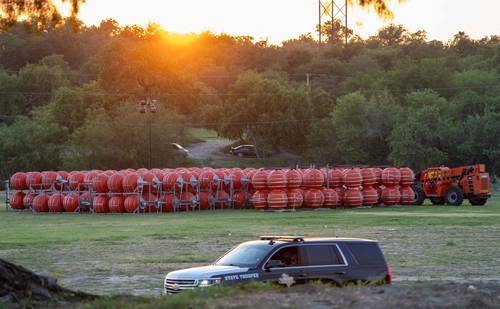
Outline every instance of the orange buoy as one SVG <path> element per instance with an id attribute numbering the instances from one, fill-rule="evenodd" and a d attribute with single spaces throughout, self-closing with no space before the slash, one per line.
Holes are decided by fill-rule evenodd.
<path id="1" fill-rule="evenodd" d="M 39 172 L 30 172 L 26 174 L 26 183 L 29 189 L 30 188 L 36 190 L 38 190 L 42 188 L 42 174 Z"/>
<path id="2" fill-rule="evenodd" d="M 182 178 L 178 173 L 174 172 L 169 172 L 164 174 L 163 183 L 163 189 L 166 191 L 170 191 L 174 190 L 174 192 L 176 188 L 181 187 L 183 182 Z"/>
<path id="3" fill-rule="evenodd" d="M 266 184 L 268 189 L 272 190 L 279 189 L 283 189 L 287 187 L 287 180 L 286 175 L 283 171 L 279 170 L 271 170 L 267 175 Z"/>
<path id="4" fill-rule="evenodd" d="M 323 185 L 324 181 L 324 177 L 323 172 L 317 169 L 309 169 L 304 172 L 303 179 L 303 185 L 308 188 L 321 188 Z M 307 200 L 306 203 L 307 205 Z"/>
<path id="5" fill-rule="evenodd" d="M 361 192 L 358 187 L 350 187 L 345 191 L 344 196 L 344 205 L 349 207 L 351 208 L 360 207 L 363 203 L 363 196 Z"/>
<path id="6" fill-rule="evenodd" d="M 78 208 L 78 195 L 76 194 L 69 194 L 65 196 L 63 200 L 63 207 L 65 212 L 75 212 Z"/>
<path id="7" fill-rule="evenodd" d="M 344 204 L 344 197 L 345 191 L 344 187 L 340 186 L 339 187 L 335 187 L 334 189 L 336 192 L 338 196 L 339 200 L 339 206 L 343 206 Z"/>
<path id="8" fill-rule="evenodd" d="M 33 200 L 32 207 L 35 212 L 47 212 L 49 211 L 48 204 L 48 195 L 46 194 L 38 194 Z"/>
<path id="9" fill-rule="evenodd" d="M 122 195 L 112 195 L 108 202 L 109 211 L 112 213 L 124 213 L 125 211 L 124 203 L 124 199 Z"/>
<path id="10" fill-rule="evenodd" d="M 375 175 L 376 183 L 377 184 L 382 184 L 382 169 L 380 168 L 371 168 L 374 175 Z"/>
<path id="11" fill-rule="evenodd" d="M 317 189 L 310 189 L 306 191 L 305 190 L 304 199 L 306 207 L 311 208 L 320 208 L 323 206 L 325 198 L 323 193 L 321 190 Z"/>
<path id="12" fill-rule="evenodd" d="M 92 206 L 95 212 L 98 213 L 109 213 L 108 198 L 106 195 L 96 195 L 93 199 Z"/>
<path id="13" fill-rule="evenodd" d="M 155 194 L 148 193 L 144 193 L 140 202 L 141 203 L 141 207 L 144 211 L 152 213 L 153 212 L 157 212 L 157 205 L 159 206 L 157 202 L 157 198 Z"/>
<path id="14" fill-rule="evenodd" d="M 362 176 L 359 169 L 355 168 L 347 170 L 344 176 L 344 182 L 347 187 L 360 187 L 362 183 Z"/>
<path id="15" fill-rule="evenodd" d="M 124 205 L 126 212 L 131 213 L 135 212 L 138 210 L 139 206 L 139 197 L 135 195 L 130 195 L 125 198 Z"/>
<path id="16" fill-rule="evenodd" d="M 415 193 L 414 193 L 413 189 L 409 186 L 402 186 L 400 189 L 400 204 L 403 205 L 412 205 L 413 203 Z"/>
<path id="17" fill-rule="evenodd" d="M 63 204 L 63 200 L 64 196 L 61 194 L 54 194 L 50 196 L 48 200 L 48 204 L 49 212 L 62 212 L 64 211 Z"/>
<path id="18" fill-rule="evenodd" d="M 203 191 L 199 193 L 199 199 L 200 209 L 203 210 L 207 210 L 212 206 L 214 205 L 214 198 L 210 193 L 210 192 Z"/>
<path id="19" fill-rule="evenodd" d="M 289 189 L 300 188 L 300 187 L 302 184 L 302 176 L 301 172 L 295 169 L 291 169 L 286 172 L 287 184 L 287 185 Z"/>
<path id="20" fill-rule="evenodd" d="M 216 201 L 215 203 L 215 207 L 226 208 L 231 205 L 231 202 L 230 197 L 228 193 L 222 190 L 220 190 L 216 192 L 215 197 Z"/>
<path id="21" fill-rule="evenodd" d="M 414 172 L 409 168 L 401 168 L 399 169 L 400 175 L 400 184 L 403 186 L 409 186 L 413 184 L 415 177 Z"/>
<path id="22" fill-rule="evenodd" d="M 27 178 L 26 174 L 22 172 L 17 172 L 10 177 L 9 184 L 10 189 L 17 190 L 24 190 L 28 189 L 27 182 L 26 183 Z"/>
<path id="23" fill-rule="evenodd" d="M 234 193 L 233 200 L 235 208 L 241 209 L 246 207 L 246 193 L 241 191 L 239 191 Z"/>
<path id="24" fill-rule="evenodd" d="M 252 197 L 252 203 L 255 209 L 260 210 L 266 209 L 268 205 L 267 202 L 268 191 L 266 190 L 259 190 L 255 192 Z"/>
<path id="25" fill-rule="evenodd" d="M 122 185 L 125 192 L 133 192 L 137 189 L 138 183 L 140 177 L 138 173 L 134 172 L 126 175 L 125 176 L 123 179 Z"/>
<path id="26" fill-rule="evenodd" d="M 33 200 L 36 195 L 34 194 L 28 193 L 24 195 L 23 202 L 23 207 L 26 209 L 32 209 L 32 206 Z"/>
<path id="27" fill-rule="evenodd" d="M 251 180 L 252 186 L 257 190 L 265 190 L 267 187 L 267 178 L 268 172 L 265 170 L 261 169 L 254 173 Z"/>
<path id="28" fill-rule="evenodd" d="M 399 170 L 399 169 L 391 167 L 392 168 L 385 168 L 382 172 L 382 183 L 386 186 L 393 186 L 399 184 L 401 177 Z"/>
<path id="29" fill-rule="evenodd" d="M 384 188 L 382 192 L 382 200 L 385 205 L 390 206 L 396 205 L 400 202 L 401 196 L 400 192 L 397 188 L 393 186 L 389 186 L 389 187 Z M 412 195 L 412 199 L 413 201 L 413 197 Z"/>
<path id="30" fill-rule="evenodd" d="M 368 185 L 363 187 L 362 196 L 363 194 L 363 205 L 366 206 L 371 206 L 376 205 L 379 201 L 379 195 L 376 189 L 370 185 Z"/>
<path id="31" fill-rule="evenodd" d="M 71 190 L 77 190 L 80 188 L 81 190 L 85 190 L 86 188 L 86 186 L 80 186 L 84 181 L 84 173 L 80 172 L 73 172 L 68 176 L 68 180 L 69 184 Z"/>
<path id="32" fill-rule="evenodd" d="M 283 209 L 287 207 L 288 200 L 286 191 L 282 190 L 271 190 L 267 197 L 267 203 L 270 208 L 274 210 L 278 210 Z"/>
<path id="33" fill-rule="evenodd" d="M 370 168 L 363 168 L 362 170 L 361 168 L 362 184 L 363 186 L 372 185 L 376 184 L 377 182 L 376 176 L 372 169 Z"/>
<path id="34" fill-rule="evenodd" d="M 328 181 L 330 188 L 333 188 L 338 187 L 343 185 L 343 178 L 344 176 L 340 169 L 330 169 L 328 172 Z"/>
<path id="35" fill-rule="evenodd" d="M 16 209 L 21 210 L 19 209 L 24 209 L 23 203 L 24 195 L 22 192 L 15 192 L 9 196 L 9 204 L 12 209 Z"/>
<path id="36" fill-rule="evenodd" d="M 123 188 L 123 180 L 124 176 L 122 174 L 116 173 L 110 176 L 109 177 L 107 183 L 108 189 L 110 192 L 117 193 L 121 193 L 124 191 Z"/>
<path id="37" fill-rule="evenodd" d="M 323 207 L 330 208 L 337 208 L 340 204 L 339 197 L 336 190 L 335 189 L 329 188 L 323 188 L 322 190 L 324 197 L 324 202 Z"/>
<path id="38" fill-rule="evenodd" d="M 162 203 L 162 212 L 172 212 L 177 209 L 178 206 L 180 202 L 174 195 L 175 194 L 168 194 L 164 196 Z"/>
<path id="39" fill-rule="evenodd" d="M 109 176 L 104 173 L 100 173 L 93 178 L 92 183 L 92 188 L 94 192 L 101 193 L 106 193 L 109 191 L 108 186 L 108 180 Z"/>
<path id="40" fill-rule="evenodd" d="M 84 172 L 84 183 L 88 184 L 92 184 L 94 177 L 98 175 L 99 173 L 95 171 Z"/>
<path id="41" fill-rule="evenodd" d="M 51 189 L 52 186 L 55 182 L 58 176 L 58 175 L 56 172 L 52 171 L 45 171 L 43 172 L 42 173 L 42 189 L 46 190 Z"/>
<path id="42" fill-rule="evenodd" d="M 216 175 L 213 171 L 209 170 L 206 170 L 200 173 L 199 179 L 200 189 L 204 190 L 205 189 L 209 189 Z"/>
<path id="43" fill-rule="evenodd" d="M 302 190 L 297 188 L 294 189 L 289 189 L 287 193 L 288 204 L 288 208 L 294 208 L 292 209 L 298 208 L 302 208 L 304 199 L 303 194 L 304 194 Z"/>

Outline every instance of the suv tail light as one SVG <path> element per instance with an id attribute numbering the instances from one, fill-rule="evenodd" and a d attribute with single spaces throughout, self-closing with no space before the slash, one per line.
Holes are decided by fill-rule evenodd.
<path id="1" fill-rule="evenodd" d="M 387 282 L 388 284 L 392 284 L 392 270 L 390 266 L 388 264 L 387 271 Z"/>

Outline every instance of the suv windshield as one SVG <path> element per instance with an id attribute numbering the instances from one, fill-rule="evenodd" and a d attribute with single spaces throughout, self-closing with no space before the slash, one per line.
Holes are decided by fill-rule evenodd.
<path id="1" fill-rule="evenodd" d="M 233 249 L 227 253 L 222 257 L 215 263 L 216 265 L 235 266 L 254 268 L 262 261 L 272 248 L 272 247 L 267 244 L 241 244 Z"/>

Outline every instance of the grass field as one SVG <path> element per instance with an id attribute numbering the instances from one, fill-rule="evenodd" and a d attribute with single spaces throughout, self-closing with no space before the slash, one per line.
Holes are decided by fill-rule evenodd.
<path id="1" fill-rule="evenodd" d="M 500 201 L 493 200 L 483 207 L 418 206 L 348 210 L 306 211 L 291 213 L 259 213 L 251 210 L 199 212 L 157 215 L 38 215 L 0 210 L 0 257 L 42 273 L 57 277 L 64 287 L 100 294 L 119 293 L 157 295 L 162 291 L 163 278 L 167 271 L 209 263 L 238 242 L 254 239 L 262 234 L 330 235 L 370 238 L 378 240 L 393 270 L 396 282 L 447 281 L 500 281 Z"/>

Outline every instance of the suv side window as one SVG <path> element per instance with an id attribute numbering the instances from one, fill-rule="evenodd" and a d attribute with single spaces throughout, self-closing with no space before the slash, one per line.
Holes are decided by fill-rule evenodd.
<path id="1" fill-rule="evenodd" d="M 359 243 L 355 244 L 348 244 L 349 249 L 352 253 L 356 260 L 360 265 L 385 265 L 385 260 L 381 251 L 379 247 L 376 243 L 370 243 L 364 244 Z"/>
<path id="2" fill-rule="evenodd" d="M 329 244 L 327 245 L 309 245 L 305 247 L 307 253 L 308 261 L 308 265 L 314 266 L 323 265 L 340 265 L 345 263 L 340 256 L 336 246 Z"/>
<path id="3" fill-rule="evenodd" d="M 278 250 L 278 251 L 271 256 L 270 260 L 278 260 L 282 262 L 282 267 L 289 267 L 300 266 L 304 264 L 303 262 L 304 262 L 302 257 L 300 253 L 301 251 L 299 247 L 297 246 L 288 246 Z"/>

